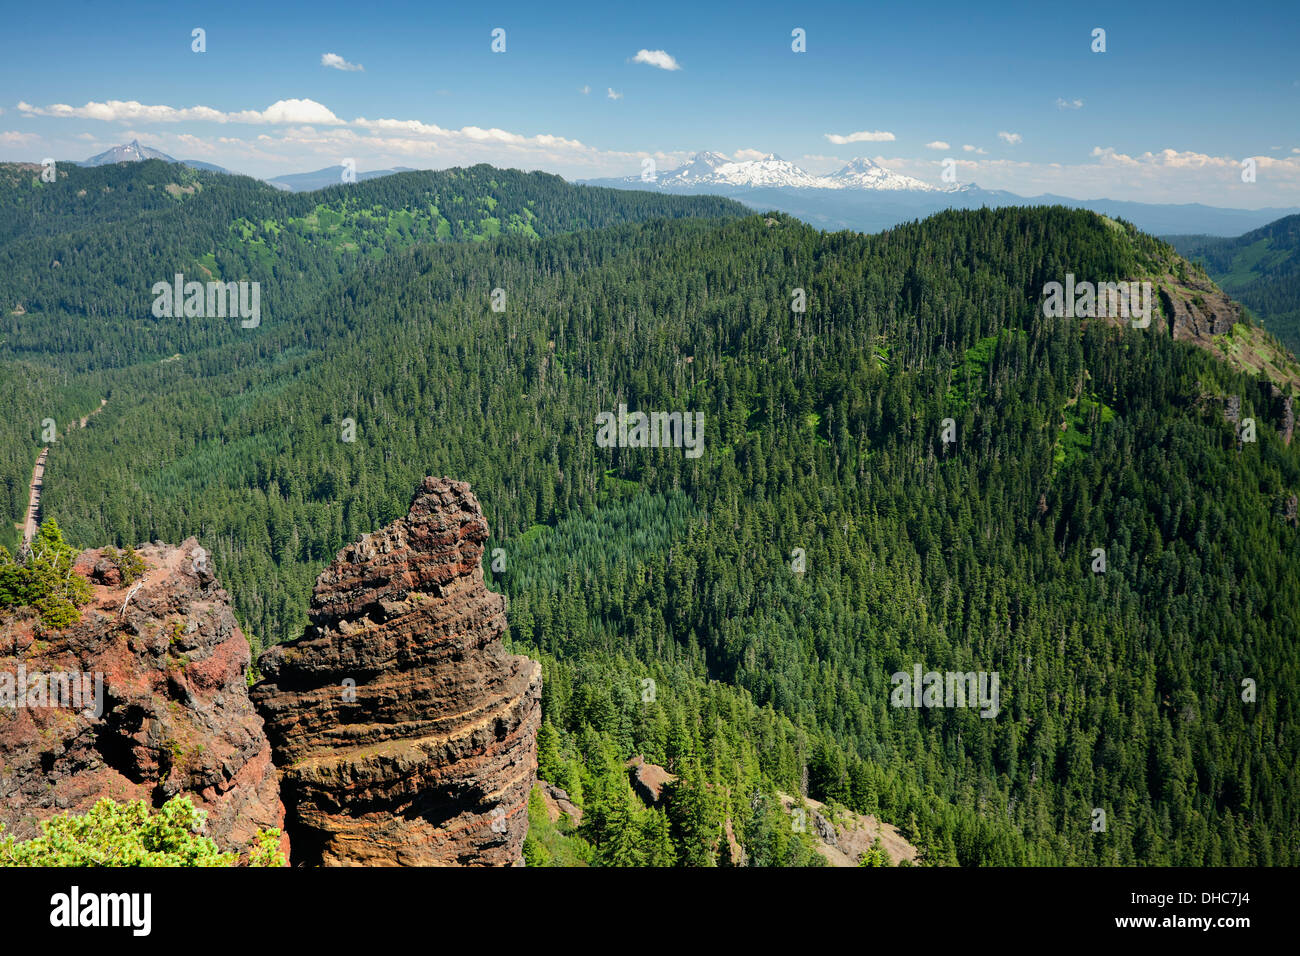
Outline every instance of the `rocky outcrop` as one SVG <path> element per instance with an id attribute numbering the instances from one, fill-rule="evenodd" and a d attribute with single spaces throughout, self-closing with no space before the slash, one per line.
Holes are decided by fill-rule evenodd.
<path id="1" fill-rule="evenodd" d="M 540 720 L 540 664 L 505 652 L 500 639 L 506 624 L 503 596 L 487 591 L 479 561 L 489 529 L 467 483 L 427 477 L 415 494 L 407 516 L 345 548 L 317 580 L 309 614 L 311 625 L 302 639 L 269 649 L 259 661 L 266 680 L 253 689 L 253 698 L 265 718 L 281 779 L 296 863 L 331 865 L 511 865 L 521 863 L 529 793 L 536 779 L 536 733 Z"/>
<path id="2" fill-rule="evenodd" d="M 1243 320 L 1242 307 L 1225 294 L 1205 275 L 1195 270 L 1191 270 L 1180 279 L 1171 274 L 1159 278 L 1159 296 L 1162 313 L 1161 320 L 1154 323 L 1157 327 L 1164 325 L 1172 328 L 1172 335 L 1175 340 L 1193 342 L 1204 347 L 1212 346 L 1214 337 L 1229 333 L 1235 324 Z"/>
<path id="3" fill-rule="evenodd" d="M 567 817 L 570 825 L 575 828 L 581 825 L 583 816 L 582 808 L 573 803 L 567 791 L 547 782 L 539 780 L 538 787 L 550 822 L 555 823 L 563 816 Z"/>
<path id="4" fill-rule="evenodd" d="M 630 782 L 637 795 L 649 806 L 659 806 L 664 796 L 663 787 L 676 781 L 677 777 L 661 766 L 645 761 L 643 756 L 639 755 L 630 759 L 625 765 L 629 769 Z"/>
<path id="5" fill-rule="evenodd" d="M 798 798 L 778 791 L 777 796 L 785 812 L 813 837 L 814 849 L 832 866 L 844 867 L 857 866 L 866 852 L 877 846 L 885 853 L 891 865 L 914 864 L 919 856 L 917 849 L 895 827 L 872 816 L 859 814 L 841 807 L 833 809 L 809 797 Z"/>
<path id="6" fill-rule="evenodd" d="M 1292 396 L 1286 393 L 1275 384 L 1270 386 L 1270 397 L 1274 406 L 1274 414 L 1277 421 L 1279 434 L 1286 445 L 1290 444 L 1294 433 L 1295 423 L 1295 415 Z"/>
<path id="7" fill-rule="evenodd" d="M 248 695 L 249 646 L 234 617 L 227 596 L 214 579 L 207 555 L 193 538 L 176 547 L 155 543 L 138 550 L 144 565 L 142 577 L 124 586 L 120 568 L 100 550 L 80 554 L 73 571 L 89 579 L 93 594 L 78 623 L 54 631 L 41 627 L 33 616 L 14 615 L 0 623 L 0 696 L 8 706 L 0 706 L 0 819 L 8 832 L 24 840 L 38 834 L 37 821 L 60 812 L 85 813 L 101 796 L 120 801 L 142 799 L 156 807 L 176 795 L 187 795 L 207 814 L 206 833 L 223 850 L 246 854 L 259 829 L 284 826 L 284 814 L 268 741 Z"/>

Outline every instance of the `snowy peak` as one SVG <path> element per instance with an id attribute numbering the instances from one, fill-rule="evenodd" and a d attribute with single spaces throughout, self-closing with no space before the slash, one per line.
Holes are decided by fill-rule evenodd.
<path id="1" fill-rule="evenodd" d="M 716 169 L 731 162 L 723 155 L 710 151 L 705 151 L 694 155 L 683 165 L 673 170 L 660 179 L 670 180 L 673 185 L 693 185 L 715 181 Z"/>
<path id="2" fill-rule="evenodd" d="M 835 173 L 826 178 L 840 188 L 861 188 L 890 191 L 905 190 L 928 191 L 939 191 L 937 187 L 911 177 L 891 171 L 863 156 L 851 161 Z"/>
<path id="3" fill-rule="evenodd" d="M 720 183 L 733 186 L 756 187 L 774 187 L 819 188 L 820 177 L 813 176 L 793 163 L 781 159 L 774 154 L 769 154 L 762 159 L 727 163 L 717 168 L 715 173 Z"/>
<path id="4" fill-rule="evenodd" d="M 736 161 L 716 152 L 704 151 L 693 155 L 681 166 L 660 174 L 656 182 L 661 189 L 684 188 L 697 189 L 703 187 L 828 189 L 849 189 L 938 192 L 939 188 L 914 178 L 890 171 L 864 157 L 853 160 L 831 176 L 814 175 L 772 153 L 755 160 Z"/>
<path id="5" fill-rule="evenodd" d="M 772 153 L 759 160 L 734 161 L 717 152 L 702 152 L 694 155 L 681 166 L 660 175 L 657 183 L 663 188 L 714 186 L 739 187 L 789 187 L 818 188 L 819 178 L 809 174 L 794 164 L 781 159 Z"/>

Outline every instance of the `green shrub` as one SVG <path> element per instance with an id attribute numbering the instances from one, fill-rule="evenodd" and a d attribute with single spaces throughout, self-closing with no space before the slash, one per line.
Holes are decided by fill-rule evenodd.
<path id="1" fill-rule="evenodd" d="M 91 594 L 90 584 L 72 569 L 78 550 L 65 542 L 57 522 L 51 519 L 42 524 L 24 562 L 17 562 L 6 548 L 0 547 L 0 608 L 15 608 L 29 606 L 37 610 L 45 626 L 58 629 L 80 621 L 79 607 L 89 601 Z"/>
<path id="2" fill-rule="evenodd" d="M 124 550 L 120 551 L 110 545 L 103 550 L 103 555 L 119 570 L 122 586 L 129 586 L 139 579 L 146 566 L 133 547 L 127 546 Z"/>
<path id="3" fill-rule="evenodd" d="M 0 838 L 0 866 L 84 867 L 89 866 L 157 866 L 224 867 L 237 865 L 238 854 L 221 852 L 212 839 L 199 835 L 206 821 L 206 812 L 195 808 L 189 797 L 177 796 L 168 801 L 154 814 L 143 800 L 119 804 L 104 797 L 84 815 L 60 815 L 40 821 L 41 835 L 28 841 L 18 841 L 12 836 Z M 282 866 L 286 862 L 278 847 L 280 832 L 274 828 L 260 831 L 249 853 L 251 866 Z"/>

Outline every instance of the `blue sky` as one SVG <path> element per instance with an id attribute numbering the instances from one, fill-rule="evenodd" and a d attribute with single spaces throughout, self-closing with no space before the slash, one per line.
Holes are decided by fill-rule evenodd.
<path id="1" fill-rule="evenodd" d="M 550 170 L 572 178 L 637 174 L 646 155 L 667 169 L 699 149 L 744 159 L 772 151 L 818 174 L 860 155 L 936 184 L 945 157 L 957 160 L 960 180 L 1018 192 L 1255 207 L 1300 203 L 1300 3 L 1029 4 L 923 3 L 576 4 L 293 3 L 128 3 L 13 4 L 5 14 L 10 41 L 0 69 L 0 158 L 77 159 L 135 137 L 180 158 L 203 159 L 260 177 L 313 169 L 353 157 L 361 170 L 400 165 L 437 168 L 479 161 Z M 791 30 L 806 30 L 807 53 L 791 52 Z M 193 27 L 206 30 L 206 53 L 190 50 Z M 1256 182 L 1241 182 L 1241 161 L 1256 158 Z M 1092 30 L 1106 29 L 1106 53 L 1091 52 Z M 493 54 L 491 30 L 505 29 L 506 52 Z M 321 63 L 327 53 L 362 69 L 337 69 Z"/>

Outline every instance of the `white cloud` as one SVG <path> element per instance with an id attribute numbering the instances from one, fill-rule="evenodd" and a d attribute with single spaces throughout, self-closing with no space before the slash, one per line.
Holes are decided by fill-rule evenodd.
<path id="1" fill-rule="evenodd" d="M 607 88 L 607 98 L 613 100 L 621 100 L 624 94 L 615 92 L 612 88 Z"/>
<path id="2" fill-rule="evenodd" d="M 633 62 L 642 63 L 656 67 L 663 70 L 672 71 L 680 70 L 681 66 L 670 54 L 662 50 L 651 50 L 641 49 L 635 56 Z"/>
<path id="3" fill-rule="evenodd" d="M 307 123 L 327 125 L 340 125 L 344 122 L 323 105 L 310 99 L 290 99 L 278 101 L 261 113 L 254 111 L 243 111 L 234 115 L 237 121 L 257 123 L 280 124 L 292 124 Z"/>
<path id="4" fill-rule="evenodd" d="M 436 136 L 445 135 L 450 131 L 433 124 L 426 124 L 417 120 L 380 119 L 374 120 L 369 120 L 363 117 L 359 117 L 354 121 L 354 125 L 368 130 L 386 132 L 401 132 L 417 135 Z"/>
<path id="5" fill-rule="evenodd" d="M 36 134 L 11 131 L 0 132 L 0 145 L 7 146 L 26 146 L 40 139 Z"/>
<path id="6" fill-rule="evenodd" d="M 1065 109 L 1076 110 L 1082 108 L 1084 104 L 1084 100 L 1077 98 L 1070 100 L 1058 97 L 1056 101 L 1056 107 L 1060 110 L 1067 110 Z"/>
<path id="7" fill-rule="evenodd" d="M 583 151 L 589 149 L 580 141 L 546 133 L 528 136 L 497 128 L 487 128 L 468 126 L 453 130 L 415 120 L 402 120 L 387 118 L 372 120 L 360 117 L 351 124 L 372 134 L 389 133 L 403 134 L 420 139 L 398 138 L 389 142 L 416 144 L 421 142 L 422 148 L 439 147 L 437 141 L 446 146 L 457 145 L 485 144 Z M 320 137 L 312 131 L 301 130 L 290 132 L 301 141 L 315 141 Z M 350 131 L 340 131 L 342 135 L 356 136 Z"/>
<path id="8" fill-rule="evenodd" d="M 833 144 L 844 145 L 860 142 L 891 142 L 895 140 L 894 133 L 886 131 L 867 131 L 863 130 L 846 134 L 824 134 L 826 139 Z"/>
<path id="9" fill-rule="evenodd" d="M 964 144 L 962 147 L 963 151 L 982 155 L 988 153 L 985 149 L 969 144 Z"/>
<path id="10" fill-rule="evenodd" d="M 734 161 L 741 162 L 745 161 L 760 160 L 769 154 L 760 150 L 750 149 L 741 149 L 735 151 L 730 158 Z"/>
<path id="11" fill-rule="evenodd" d="M 585 85 L 580 88 L 579 92 L 584 95 L 588 95 L 591 91 L 591 87 L 589 85 Z"/>
<path id="12" fill-rule="evenodd" d="M 186 133 L 177 135 L 177 140 L 183 144 L 192 152 L 212 153 L 214 148 L 207 139 Z"/>
<path id="13" fill-rule="evenodd" d="M 36 107 L 24 102 L 18 104 L 19 110 L 28 115 L 124 122 L 165 123 L 198 121 L 203 122 L 265 124 L 276 125 L 306 123 L 322 125 L 341 125 L 345 123 L 323 105 L 311 99 L 279 100 L 263 111 L 247 110 L 236 112 L 224 112 L 205 106 L 179 108 L 163 105 L 148 105 L 133 101 L 88 102 L 82 108 L 63 104 L 55 104 L 48 107 Z"/>
<path id="14" fill-rule="evenodd" d="M 333 53 L 324 53 L 321 57 L 321 65 L 342 71 L 364 71 L 364 67 L 359 64 L 354 64 L 347 61 L 340 55 Z"/>
<path id="15" fill-rule="evenodd" d="M 1015 145 L 1021 143 L 1023 138 L 1021 134 L 1004 131 L 999 131 L 997 136 L 1009 145 Z"/>
<path id="16" fill-rule="evenodd" d="M 929 143 L 925 144 L 925 148 L 935 150 L 948 150 L 951 148 L 949 143 L 942 141 L 936 140 Z"/>
<path id="17" fill-rule="evenodd" d="M 1216 156 L 1190 151 L 1179 151 L 1168 148 L 1154 152 L 1148 151 L 1136 156 L 1119 153 L 1112 147 L 1094 147 L 1090 156 L 1100 159 L 1105 164 L 1133 167 L 1160 167 L 1172 169 L 1240 169 L 1241 159 L 1224 156 Z M 1295 166 L 1294 161 L 1261 156 L 1254 158 L 1261 168 L 1273 165 L 1284 167 Z"/>

